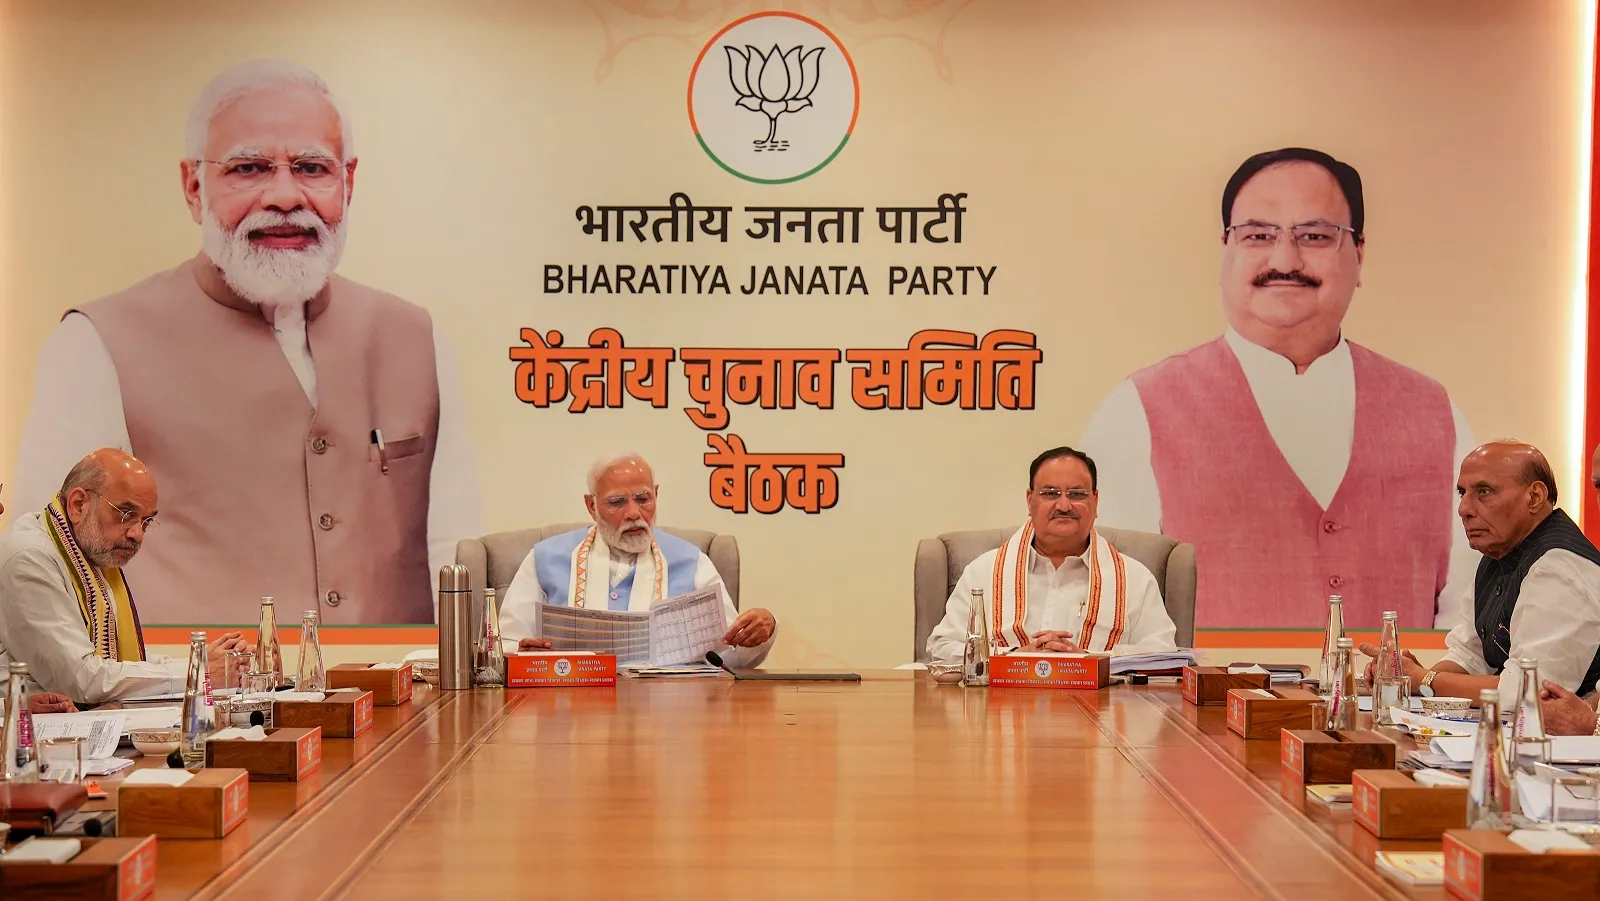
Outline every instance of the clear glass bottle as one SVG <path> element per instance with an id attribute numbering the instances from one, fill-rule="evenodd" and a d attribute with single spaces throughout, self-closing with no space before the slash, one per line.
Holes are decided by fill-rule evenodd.
<path id="1" fill-rule="evenodd" d="M 1541 684 L 1538 673 L 1537 661 L 1531 658 L 1521 658 L 1516 664 L 1520 670 L 1520 696 L 1513 720 L 1510 764 L 1514 765 L 1518 771 L 1533 774 L 1535 762 L 1548 763 L 1550 758 L 1550 740 L 1545 728 L 1539 697 Z"/>
<path id="2" fill-rule="evenodd" d="M 1332 595 L 1328 599 L 1329 610 L 1322 651 L 1322 656 L 1319 677 L 1319 691 L 1325 697 L 1331 697 L 1333 693 L 1337 672 L 1336 663 L 1338 640 L 1345 635 L 1341 595 Z"/>
<path id="3" fill-rule="evenodd" d="M 1503 742 L 1498 689 L 1484 689 L 1480 695 L 1480 720 L 1475 738 L 1475 746 L 1469 782 L 1466 828 L 1508 832 L 1512 830 L 1512 785 Z"/>
<path id="4" fill-rule="evenodd" d="M 183 733 L 180 748 L 186 769 L 197 769 L 205 766 L 206 742 L 211 734 L 216 731 L 216 718 L 207 659 L 206 631 L 191 631 L 190 645 L 182 712 Z"/>
<path id="5" fill-rule="evenodd" d="M 1390 726 L 1395 725 L 1392 708 L 1407 710 L 1409 703 L 1409 681 L 1404 672 L 1398 629 L 1398 612 L 1386 611 L 1383 615 L 1383 629 L 1374 666 L 1373 685 L 1374 711 L 1378 725 Z"/>
<path id="6" fill-rule="evenodd" d="M 1349 638 L 1339 638 L 1336 642 L 1332 681 L 1333 689 L 1329 697 L 1328 714 L 1328 730 L 1350 730 L 1356 728 L 1359 705 L 1355 682 L 1353 640 Z"/>
<path id="7" fill-rule="evenodd" d="M 485 588 L 483 592 L 482 631 L 476 644 L 473 684 L 477 686 L 494 687 L 504 686 L 506 677 L 506 661 L 498 621 L 499 617 L 496 591 L 492 588 Z"/>
<path id="8" fill-rule="evenodd" d="M 28 708 L 27 667 L 26 663 L 10 663 L 8 669 L 4 723 L 0 736 L 0 782 L 39 782 L 37 758 L 32 737 L 31 715 Z"/>
<path id="9" fill-rule="evenodd" d="M 972 589 L 968 631 L 964 655 L 962 686 L 989 686 L 990 637 L 984 590 Z"/>
<path id="10" fill-rule="evenodd" d="M 252 671 L 273 674 L 277 685 L 281 685 L 284 669 L 276 619 L 274 599 L 270 597 L 262 597 L 260 603 L 260 616 L 256 646 L 256 663 Z"/>
<path id="11" fill-rule="evenodd" d="M 326 690 L 326 671 L 321 652 L 318 631 L 319 614 L 315 609 L 303 612 L 301 637 L 295 690 L 320 692 Z"/>

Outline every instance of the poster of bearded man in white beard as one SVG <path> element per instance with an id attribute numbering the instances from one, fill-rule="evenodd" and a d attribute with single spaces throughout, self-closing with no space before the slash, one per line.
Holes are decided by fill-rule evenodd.
<path id="1" fill-rule="evenodd" d="M 202 235 L 197 256 L 107 297 L 68 309 L 40 354 L 32 410 L 19 450 L 16 502 L 24 509 L 43 509 L 74 461 L 98 447 L 120 447 L 141 459 L 161 484 L 161 511 L 126 576 L 145 623 L 238 623 L 255 621 L 261 597 L 274 597 L 283 620 L 315 608 L 328 624 L 432 623 L 437 567 L 453 561 L 456 541 L 482 532 L 482 502 L 474 455 L 465 431 L 453 352 L 424 308 L 335 274 L 346 238 L 358 166 L 350 117 L 324 81 L 312 71 L 284 61 L 257 60 L 231 67 L 205 85 L 192 106 L 179 171 L 183 198 Z"/>

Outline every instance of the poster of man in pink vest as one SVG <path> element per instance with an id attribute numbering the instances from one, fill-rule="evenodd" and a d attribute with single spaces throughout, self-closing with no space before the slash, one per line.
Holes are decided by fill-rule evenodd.
<path id="1" fill-rule="evenodd" d="M 200 253 L 119 292 L 68 310 L 41 352 L 33 406 L 19 450 L 16 504 L 43 510 L 73 461 L 100 447 L 120 448 L 139 457 L 162 485 L 162 516 L 127 573 L 144 623 L 253 623 L 262 595 L 293 613 L 317 608 L 325 624 L 433 623 L 433 582 L 439 565 L 452 561 L 458 539 L 482 533 L 482 502 L 474 454 L 465 431 L 453 351 L 424 308 L 334 274 L 344 249 L 358 166 L 350 117 L 322 78 L 298 65 L 262 59 L 231 67 L 206 84 L 192 105 L 178 171 L 183 200 L 199 230 Z"/>
<path id="2" fill-rule="evenodd" d="M 1456 516 L 1455 471 L 1476 443 L 1461 413 L 1437 381 L 1346 338 L 1342 326 L 1360 280 L 1366 245 L 1363 186 L 1356 168 L 1315 149 L 1287 148 L 1250 156 L 1233 174 L 1222 192 L 1221 296 L 1228 327 L 1222 336 L 1141 369 L 1113 390 L 1090 419 L 1080 445 L 1101 462 L 1102 519 L 1107 525 L 1160 532 L 1196 545 L 1198 573 L 1195 625 L 1202 628 L 1321 628 L 1329 595 L 1342 595 L 1348 627 L 1377 629 L 1384 610 L 1398 610 L 1404 628 L 1448 628 L 1462 621 L 1461 605 L 1480 556 L 1469 547 Z"/>

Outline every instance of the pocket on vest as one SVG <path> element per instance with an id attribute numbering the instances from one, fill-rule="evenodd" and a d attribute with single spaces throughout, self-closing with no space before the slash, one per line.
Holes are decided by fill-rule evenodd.
<path id="1" fill-rule="evenodd" d="M 426 450 L 426 442 L 423 436 L 418 433 L 397 439 L 386 441 L 385 452 L 387 459 L 390 463 L 403 459 L 421 454 Z M 380 461 L 378 450 L 376 444 L 369 444 L 369 462 L 377 465 Z"/>

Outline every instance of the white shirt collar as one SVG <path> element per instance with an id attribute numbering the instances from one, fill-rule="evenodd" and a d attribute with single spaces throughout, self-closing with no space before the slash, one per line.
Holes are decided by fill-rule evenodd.
<path id="1" fill-rule="evenodd" d="M 1042 561 L 1050 565 L 1052 569 L 1056 568 L 1050 559 L 1039 553 L 1030 539 L 1028 546 L 1029 561 L 1028 565 L 1030 569 L 1036 566 Z M 1065 566 L 1069 561 L 1076 560 L 1087 565 L 1090 552 L 1094 549 L 1092 539 L 1083 552 L 1064 559 L 1062 565 Z"/>
<path id="2" fill-rule="evenodd" d="M 1295 364 L 1286 357 L 1251 342 L 1230 327 L 1225 331 L 1225 339 L 1238 360 L 1248 380 L 1254 385 L 1260 380 L 1284 376 L 1296 377 Z M 1335 376 L 1353 371 L 1348 343 L 1341 333 L 1338 343 L 1327 353 L 1313 361 L 1300 376 L 1323 375 Z"/>

